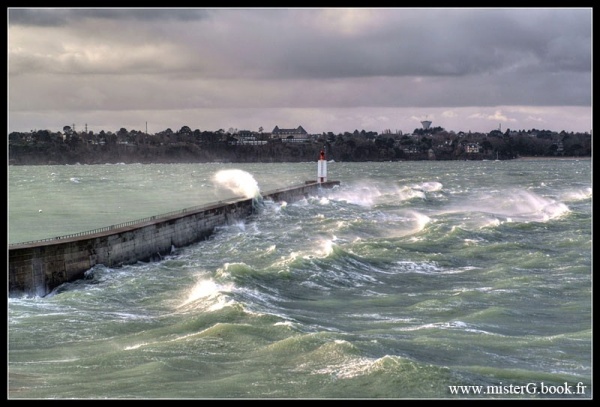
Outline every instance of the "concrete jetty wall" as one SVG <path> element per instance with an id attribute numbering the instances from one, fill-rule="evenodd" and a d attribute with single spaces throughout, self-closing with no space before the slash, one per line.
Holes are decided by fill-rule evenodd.
<path id="1" fill-rule="evenodd" d="M 242 198 L 228 200 L 188 210 L 183 210 L 175 214 L 153 218 L 142 222 L 115 228 L 105 228 L 98 232 L 37 242 L 9 245 L 9 296 L 31 295 L 36 296 L 45 296 L 61 284 L 85 277 L 85 272 L 98 264 L 114 267 L 137 262 L 159 259 L 163 255 L 170 253 L 173 247 L 182 247 L 207 238 L 212 234 L 216 227 L 245 219 L 254 212 L 257 201 L 253 199 Z M 262 200 L 285 201 L 292 202 L 317 193 L 320 188 L 330 188 L 339 185 L 339 181 L 329 181 L 324 183 L 310 182 L 300 186 L 279 189 L 262 194 Z"/>

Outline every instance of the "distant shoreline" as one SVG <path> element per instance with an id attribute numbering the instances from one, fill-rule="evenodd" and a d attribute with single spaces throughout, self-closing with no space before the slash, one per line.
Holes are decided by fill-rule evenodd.
<path id="1" fill-rule="evenodd" d="M 109 164 L 113 165 L 124 164 L 212 164 L 263 163 L 287 163 L 310 162 L 308 161 L 221 161 L 168 161 L 142 162 L 131 162 L 125 161 L 117 162 L 71 163 L 60 163 L 56 162 L 44 163 L 13 163 L 9 159 L 8 166 L 31 166 L 72 165 L 104 165 Z M 580 160 L 591 160 L 592 156 L 522 156 L 515 158 L 510 158 L 498 160 L 499 161 L 557 161 Z M 391 160 L 390 162 L 394 162 L 431 161 L 435 162 L 464 161 L 496 161 L 491 159 L 471 160 L 415 160 L 405 159 L 403 160 Z M 337 162 L 387 162 L 389 161 L 375 161 L 371 160 L 357 161 L 345 161 L 341 160 Z"/>

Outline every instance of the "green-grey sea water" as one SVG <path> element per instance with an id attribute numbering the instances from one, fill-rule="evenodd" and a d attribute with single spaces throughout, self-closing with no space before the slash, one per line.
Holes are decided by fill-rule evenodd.
<path id="1" fill-rule="evenodd" d="M 520 160 L 505 161 L 328 163 L 328 179 L 342 181 L 340 186 L 296 202 L 261 202 L 255 215 L 219 228 L 210 239 L 187 247 L 177 247 L 161 261 L 113 268 L 95 266 L 87 279 L 63 285 L 46 297 L 8 298 L 8 397 L 12 399 L 270 399 L 302 399 L 592 398 L 592 160 Z M 316 178 L 316 162 L 289 164 L 191 164 L 36 166 L 9 166 L 8 235 L 10 244 L 75 233 L 195 206 L 254 191 L 259 193 Z"/>

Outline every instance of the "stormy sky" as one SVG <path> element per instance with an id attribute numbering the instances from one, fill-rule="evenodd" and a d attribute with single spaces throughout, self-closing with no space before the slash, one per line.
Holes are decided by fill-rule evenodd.
<path id="1" fill-rule="evenodd" d="M 495 129 L 540 129 L 588 132 L 592 129 L 592 8 L 438 8 L 238 8 L 146 9 L 106 8 L 8 8 L 8 131 L 61 130 L 67 125 L 94 131 L 142 130 L 154 133 L 170 128 L 175 131 L 184 126 L 202 130 L 234 129 L 249 130 L 304 127 L 309 133 L 399 130 L 410 134 L 425 119 L 448 130 L 488 132 Z"/>

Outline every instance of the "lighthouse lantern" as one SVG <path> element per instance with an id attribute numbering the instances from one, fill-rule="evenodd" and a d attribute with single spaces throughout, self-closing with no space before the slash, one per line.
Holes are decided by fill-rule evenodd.
<path id="1" fill-rule="evenodd" d="M 327 182 L 327 163 L 324 150 L 321 150 L 320 155 L 318 162 L 318 166 L 317 181 L 319 183 Z"/>

